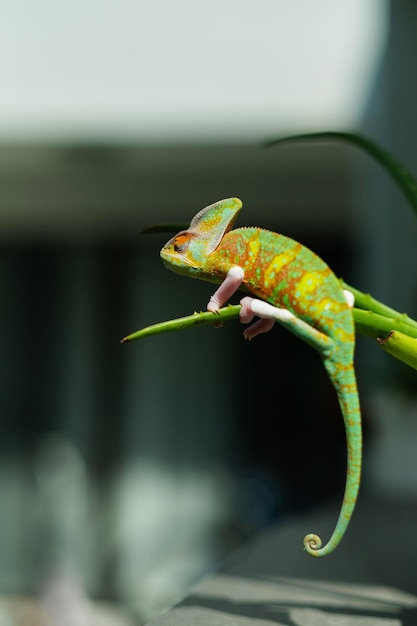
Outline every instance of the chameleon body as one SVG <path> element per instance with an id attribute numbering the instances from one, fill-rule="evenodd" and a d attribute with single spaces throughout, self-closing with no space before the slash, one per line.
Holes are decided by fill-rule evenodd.
<path id="1" fill-rule="evenodd" d="M 347 473 L 344 497 L 337 523 L 328 543 L 322 547 L 321 539 L 312 533 L 304 538 L 304 547 L 311 556 L 320 557 L 331 553 L 339 543 L 345 533 L 355 506 L 360 483 L 362 442 L 360 407 L 353 362 L 355 338 L 352 312 L 340 282 L 324 261 L 305 246 L 285 236 L 256 227 L 231 229 L 242 204 L 238 198 L 229 198 L 204 208 L 193 218 L 188 229 L 177 234 L 161 249 L 161 256 L 166 267 L 180 274 L 221 284 L 211 299 L 207 308 L 215 312 L 238 288 L 255 297 L 243 298 L 240 318 L 245 324 L 257 316 L 259 320 L 244 333 L 249 338 L 270 329 L 276 320 L 318 351 L 337 394 L 345 425 L 347 445 Z"/>

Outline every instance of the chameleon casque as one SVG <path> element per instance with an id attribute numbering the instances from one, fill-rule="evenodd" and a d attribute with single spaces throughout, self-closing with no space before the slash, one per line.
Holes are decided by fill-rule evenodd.
<path id="1" fill-rule="evenodd" d="M 188 229 L 180 232 L 168 241 L 161 251 L 161 256 L 166 267 L 183 275 L 221 284 L 208 303 L 207 309 L 215 313 L 239 288 L 251 295 L 241 299 L 240 321 L 248 324 L 255 317 L 260 318 L 245 330 L 245 338 L 251 338 L 270 329 L 276 320 L 318 351 L 337 394 L 345 426 L 347 445 L 347 471 L 344 497 L 337 523 L 328 543 L 322 547 L 322 540 L 316 534 L 308 534 L 304 539 L 305 550 L 312 556 L 321 557 L 331 553 L 340 542 L 347 528 L 355 506 L 360 482 L 362 445 L 361 416 L 353 361 L 355 339 L 352 294 L 343 291 L 340 282 L 324 261 L 305 246 L 283 235 L 256 227 L 231 228 L 243 204 L 238 198 L 230 198 L 215 203 L 201 210 L 192 220 Z"/>

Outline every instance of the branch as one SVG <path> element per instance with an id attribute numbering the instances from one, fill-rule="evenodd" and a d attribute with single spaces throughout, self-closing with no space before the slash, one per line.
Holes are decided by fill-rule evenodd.
<path id="1" fill-rule="evenodd" d="M 368 294 L 363 293 L 343 283 L 344 287 L 355 293 L 355 302 L 360 306 L 353 308 L 353 314 L 356 332 L 374 339 L 385 351 L 417 370 L 417 322 L 406 315 L 398 312 L 376 300 Z M 239 318 L 240 305 L 230 305 L 220 309 L 217 313 L 207 312 L 195 312 L 191 315 L 148 326 L 123 338 L 120 343 L 127 343 L 138 339 L 163 333 L 176 331 L 206 325 L 220 325 L 224 322 Z"/>
<path id="2" fill-rule="evenodd" d="M 208 312 L 195 312 L 191 315 L 159 323 L 146 327 L 128 335 L 121 340 L 121 343 L 127 343 L 138 339 L 163 333 L 181 330 L 206 325 L 220 325 L 225 321 L 238 318 L 240 309 L 240 305 L 230 305 L 219 310 L 218 313 Z"/>

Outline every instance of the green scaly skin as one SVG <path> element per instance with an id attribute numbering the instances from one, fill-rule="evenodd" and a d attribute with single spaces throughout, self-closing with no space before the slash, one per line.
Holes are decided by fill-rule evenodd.
<path id="1" fill-rule="evenodd" d="M 324 261 L 303 245 L 287 237 L 259 228 L 251 227 L 231 230 L 242 203 L 237 197 L 220 201 L 202 210 L 193 218 L 188 229 L 177 234 L 161 249 L 161 256 L 166 267 L 178 273 L 224 285 L 230 280 L 230 270 L 237 267 L 243 270 L 239 288 L 274 307 L 274 318 L 292 332 L 318 350 L 337 394 L 345 425 L 347 444 L 347 474 L 343 503 L 335 529 L 327 544 L 323 546 L 318 535 L 310 534 L 304 538 L 304 547 L 309 554 L 320 558 L 332 552 L 340 542 L 347 528 L 355 506 L 360 483 L 362 446 L 361 415 L 353 361 L 355 340 L 353 316 L 339 281 Z"/>

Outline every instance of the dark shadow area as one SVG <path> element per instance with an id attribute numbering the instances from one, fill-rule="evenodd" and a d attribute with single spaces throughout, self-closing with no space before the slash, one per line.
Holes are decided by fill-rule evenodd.
<path id="1" fill-rule="evenodd" d="M 215 597 L 215 594 L 199 595 L 198 591 L 192 594 L 176 607 L 198 607 L 208 611 L 220 612 L 227 624 L 227 614 L 268 621 L 287 626 L 300 626 L 305 623 L 311 626 L 325 626 L 336 622 L 338 617 L 351 618 L 347 623 L 354 625 L 366 619 L 366 623 L 378 625 L 384 620 L 389 624 L 401 624 L 401 626 L 413 626 L 417 621 L 417 598 L 403 596 L 394 589 L 373 587 L 364 585 L 359 592 L 350 585 L 323 583 L 314 584 L 309 582 L 286 579 L 274 579 L 248 576 L 243 579 L 245 592 L 248 597 L 247 602 L 234 598 L 239 587 L 239 578 L 230 581 L 230 599 L 227 598 L 228 584 L 227 577 L 223 582 L 223 590 L 222 597 Z M 257 600 L 258 595 L 267 596 L 269 592 L 271 596 L 271 601 Z M 172 624 L 176 624 L 175 610 L 172 615 L 173 619 Z M 253 584 L 253 599 L 251 599 L 251 584 Z M 218 616 L 218 623 L 222 624 L 222 617 Z M 277 600 L 274 595 L 281 596 L 282 600 Z"/>

